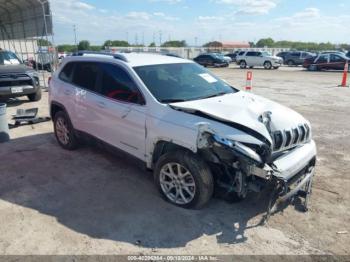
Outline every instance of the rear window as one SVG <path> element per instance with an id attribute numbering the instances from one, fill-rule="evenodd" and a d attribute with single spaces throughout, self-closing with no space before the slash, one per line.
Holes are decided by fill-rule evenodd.
<path id="1" fill-rule="evenodd" d="M 71 62 L 71 63 L 66 64 L 62 70 L 59 75 L 59 78 L 63 81 L 67 82 L 71 82 L 71 78 L 74 66 L 74 63 Z"/>
<path id="2" fill-rule="evenodd" d="M 256 52 L 247 52 L 246 56 L 256 56 L 257 55 Z"/>
<path id="3" fill-rule="evenodd" d="M 97 63 L 89 62 L 86 62 L 82 63 L 76 63 L 72 83 L 83 88 L 91 91 L 95 91 L 97 78 L 98 77 L 99 69 Z"/>

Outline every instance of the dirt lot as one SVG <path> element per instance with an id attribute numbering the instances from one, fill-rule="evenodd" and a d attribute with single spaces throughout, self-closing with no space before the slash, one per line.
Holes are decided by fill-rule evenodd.
<path id="1" fill-rule="evenodd" d="M 267 226 L 257 225 L 265 211 L 264 195 L 252 195 L 242 203 L 230 203 L 214 198 L 204 210 L 194 211 L 177 208 L 163 201 L 153 185 L 151 174 L 124 156 L 116 156 L 98 149 L 86 146 L 74 152 L 63 151 L 56 143 L 53 135 L 51 122 L 11 129 L 11 142 L 0 145 L 0 254 L 203 254 L 350 254 L 350 182 L 349 178 L 350 160 L 350 88 L 337 88 L 342 74 L 333 72 L 308 72 L 295 68 L 282 68 L 270 71 L 254 69 L 254 92 L 282 103 L 300 112 L 311 121 L 319 152 L 311 209 L 309 213 L 301 213 L 291 206 L 271 218 Z M 237 87 L 242 88 L 245 84 L 246 71 L 235 68 L 212 69 L 218 75 Z M 25 99 L 9 102 L 8 115 L 13 114 L 17 108 L 40 107 L 40 116 L 48 116 L 47 92 L 44 96 L 40 103 L 27 103 Z"/>

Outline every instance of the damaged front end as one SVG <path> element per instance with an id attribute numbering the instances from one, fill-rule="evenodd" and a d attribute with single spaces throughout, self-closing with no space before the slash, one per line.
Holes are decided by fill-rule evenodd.
<path id="1" fill-rule="evenodd" d="M 204 124 L 199 126 L 199 130 L 197 144 L 199 152 L 210 164 L 214 174 L 217 185 L 226 190 L 227 193 L 232 193 L 240 199 L 245 198 L 249 191 L 259 192 L 266 188 L 271 188 L 271 193 L 266 218 L 278 210 L 279 205 L 297 196 L 302 197 L 304 210 L 308 210 L 308 205 L 310 194 L 316 159 L 316 146 L 313 140 L 305 138 L 304 142 L 277 153 L 273 151 L 274 145 L 265 145 L 267 144 L 255 145 L 245 144 L 222 137 L 208 126 Z"/>

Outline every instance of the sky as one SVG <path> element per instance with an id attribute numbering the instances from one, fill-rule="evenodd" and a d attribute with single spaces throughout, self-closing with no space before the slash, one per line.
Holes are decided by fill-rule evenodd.
<path id="1" fill-rule="evenodd" d="M 248 41 L 257 42 L 260 38 L 271 37 L 276 41 L 281 40 L 344 43 L 350 43 L 350 0 L 206 0 L 50 0 L 53 15 L 55 38 L 56 44 L 74 44 L 74 24 L 76 28 L 77 40 L 89 40 L 91 44 L 101 44 L 106 40 L 127 40 L 133 44 L 148 44 L 154 41 L 158 43 L 170 40 L 185 40 L 190 45 L 201 45 L 212 40 L 223 41 Z"/>

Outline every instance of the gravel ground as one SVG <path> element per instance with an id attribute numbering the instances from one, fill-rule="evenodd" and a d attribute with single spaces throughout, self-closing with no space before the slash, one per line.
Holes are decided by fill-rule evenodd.
<path id="1" fill-rule="evenodd" d="M 253 92 L 284 104 L 298 111 L 310 120 L 319 152 L 310 213 L 301 213 L 292 205 L 272 217 L 267 225 L 258 225 L 266 209 L 266 195 L 254 193 L 241 203 L 230 203 L 214 198 L 205 209 L 195 211 L 178 208 L 163 201 L 153 185 L 151 173 L 128 157 L 112 154 L 91 146 L 86 146 L 74 152 L 65 151 L 58 146 L 54 138 L 51 122 L 19 127 L 11 130 L 11 141 L 0 146 L 0 254 L 75 254 L 214 254 L 318 254 L 349 255 L 350 237 L 350 185 L 348 173 L 350 166 L 350 88 L 337 87 L 341 80 L 341 72 L 307 72 L 297 68 L 282 68 L 275 70 L 253 69 L 254 83 Z M 244 88 L 246 71 L 233 67 L 211 70 L 238 88 Z M 8 117 L 18 108 L 39 107 L 39 116 L 48 116 L 47 92 L 39 103 L 28 103 L 25 98 L 8 102 Z"/>

